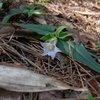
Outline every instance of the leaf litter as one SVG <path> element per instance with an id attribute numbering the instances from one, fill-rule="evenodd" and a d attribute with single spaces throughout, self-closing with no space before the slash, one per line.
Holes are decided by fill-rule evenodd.
<path id="1" fill-rule="evenodd" d="M 1 53 L 0 60 L 0 65 L 4 65 L 8 66 L 19 67 L 25 68 L 39 74 L 56 78 L 56 79 L 61 81 L 66 84 L 70 85 L 72 87 L 83 88 L 87 86 L 88 88 L 91 92 L 94 97 L 96 97 L 95 100 L 99 100 L 100 92 L 99 90 L 100 86 L 100 78 L 97 73 L 94 72 L 88 68 L 84 65 L 77 62 L 71 58 L 60 53 L 59 55 L 59 52 L 54 60 L 47 56 L 43 57 L 40 55 L 44 52 L 40 44 L 40 41 L 33 38 L 31 37 L 33 36 L 32 32 L 29 32 L 30 31 L 24 29 L 20 29 L 15 31 L 12 27 L 7 28 L 6 26 L 7 30 L 0 30 L 0 55 Z M 91 51 L 99 54 L 100 52 L 93 44 L 90 48 L 90 44 L 88 47 L 88 43 L 94 44 L 92 43 L 96 42 L 100 43 L 100 29 L 99 31 L 100 25 L 100 19 L 99 21 L 100 15 L 99 13 L 100 9 L 100 4 L 93 2 L 89 1 L 85 2 L 85 1 L 72 0 L 66 1 L 68 0 L 53 0 L 52 2 L 48 3 L 45 4 L 45 5 L 47 9 L 43 11 L 47 14 L 42 16 L 43 20 L 46 23 L 50 25 L 54 25 L 56 27 L 63 25 L 67 23 L 71 23 L 72 27 L 67 27 L 69 28 L 65 29 L 74 34 L 73 35 L 74 42 L 78 44 L 78 43 L 82 42 L 86 47 L 88 49 L 93 50 Z M 79 95 L 84 98 L 80 98 L 80 100 L 86 100 L 87 95 L 81 95 L 82 93 L 70 90 L 65 90 L 67 91 L 58 91 L 57 95 L 53 94 L 57 92 L 54 91 L 50 92 L 40 92 L 39 94 L 34 92 L 32 93 L 23 93 L 23 95 L 21 100 L 30 100 L 34 99 L 35 100 L 48 100 L 46 99 L 53 100 L 71 100 L 70 97 L 73 100 L 77 100 L 78 97 L 79 99 Z M 42 21 L 41 21 L 34 18 L 32 19 L 27 21 L 27 23 L 33 23 L 33 19 L 36 24 L 42 24 Z M 11 5 L 10 5 L 9 9 L 17 8 L 16 7 L 15 1 L 11 1 L 9 0 Z M 17 2 L 17 7 L 22 4 L 22 1 L 16 0 Z M 25 20 L 23 18 L 19 18 L 19 22 L 16 23 L 24 22 L 25 24 Z M 16 15 L 14 19 L 12 18 L 11 20 L 16 22 Z M 64 96 L 59 97 L 58 98 L 58 94 L 62 95 Z M 27 35 L 28 31 L 31 35 Z"/>

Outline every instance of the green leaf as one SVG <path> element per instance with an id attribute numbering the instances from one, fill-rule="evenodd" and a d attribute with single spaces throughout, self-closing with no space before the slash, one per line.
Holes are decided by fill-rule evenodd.
<path id="1" fill-rule="evenodd" d="M 38 8 L 40 6 L 31 6 L 27 4 L 25 5 L 25 9 L 30 10 L 34 9 L 32 10 L 34 10 Z"/>
<path id="2" fill-rule="evenodd" d="M 24 15 L 25 14 L 28 14 L 29 10 L 27 9 L 23 10 Z"/>
<path id="3" fill-rule="evenodd" d="M 0 10 L 2 7 L 3 3 L 0 3 Z"/>
<path id="4" fill-rule="evenodd" d="M 94 100 L 94 99 L 90 91 L 88 93 L 88 100 Z"/>
<path id="5" fill-rule="evenodd" d="M 100 44 L 99 43 L 95 43 L 98 48 L 100 48 Z"/>
<path id="6" fill-rule="evenodd" d="M 69 36 L 72 36 L 72 34 L 68 34 L 67 32 L 62 32 L 59 34 L 59 38 L 62 39 Z"/>
<path id="7" fill-rule="evenodd" d="M 39 39 L 41 39 L 45 41 L 49 41 L 48 42 L 55 37 L 54 36 L 53 34 L 48 34 L 50 35 L 44 35 L 44 36 Z"/>
<path id="8" fill-rule="evenodd" d="M 28 11 L 28 18 L 32 16 L 33 15 L 31 11 Z"/>
<path id="9" fill-rule="evenodd" d="M 33 9 L 33 6 L 27 5 L 26 3 L 25 7 L 28 11 L 29 10 Z"/>
<path id="10" fill-rule="evenodd" d="M 100 59 L 100 56 L 96 56 L 95 54 L 91 53 L 89 53 L 90 55 L 98 59 Z"/>
<path id="11" fill-rule="evenodd" d="M 32 16 L 33 15 L 37 15 L 44 14 L 39 10 L 35 10 L 31 9 L 33 10 L 28 11 L 28 18 Z"/>
<path id="12" fill-rule="evenodd" d="M 47 25 L 43 25 L 29 24 L 17 24 L 14 26 L 18 26 L 28 29 L 41 35 L 54 34 L 54 32 L 55 28 L 53 26 Z"/>
<path id="13" fill-rule="evenodd" d="M 3 4 L 3 0 L 0 0 L 0 10 L 2 8 Z"/>
<path id="14" fill-rule="evenodd" d="M 95 71 L 99 73 L 100 73 L 100 64 L 99 64 L 90 56 L 88 52 L 84 47 L 82 44 L 76 45 L 78 44 L 75 44 L 71 41 L 65 42 L 61 40 L 58 40 L 57 45 L 58 48 L 62 50 L 62 52 L 72 57 L 79 62 L 84 63 L 82 64 L 86 65 Z"/>
<path id="15" fill-rule="evenodd" d="M 4 0 L 0 0 L 0 3 L 4 2 L 2 1 Z"/>
<path id="16" fill-rule="evenodd" d="M 11 17 L 14 15 L 23 13 L 23 11 L 19 9 L 13 9 L 12 11 L 11 9 L 3 19 L 2 23 L 6 23 L 10 18 Z"/>
<path id="17" fill-rule="evenodd" d="M 69 26 L 70 25 L 64 25 L 59 27 L 58 27 L 55 33 L 56 36 L 59 37 L 60 32 L 65 28 Z"/>
<path id="18" fill-rule="evenodd" d="M 44 13 L 40 10 L 34 10 L 33 14 L 36 15 L 40 15 Z"/>

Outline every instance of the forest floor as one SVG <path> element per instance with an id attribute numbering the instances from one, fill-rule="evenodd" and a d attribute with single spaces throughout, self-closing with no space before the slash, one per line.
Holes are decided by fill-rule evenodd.
<path id="1" fill-rule="evenodd" d="M 0 41 L 1 43 L 5 43 L 7 45 L 0 45 L 0 65 L 3 65 L 17 67 L 26 68 L 35 72 L 36 73 L 56 78 L 56 79 L 61 81 L 66 84 L 70 85 L 71 87 L 82 88 L 87 87 L 90 91 L 95 100 L 100 100 L 100 77 L 99 73 L 94 71 L 85 65 L 80 63 L 72 58 L 72 57 L 65 55 L 61 53 L 57 53 L 57 54 L 54 60 L 53 60 L 48 56 L 42 56 L 43 50 L 41 44 L 40 46 L 41 41 L 35 38 L 33 34 L 31 34 L 31 32 L 24 29 L 20 28 L 16 30 L 12 27 L 7 26 L 9 27 L 3 27 L 3 28 L 0 32 Z M 6 23 L 11 23 L 11 24 L 15 23 L 32 24 L 42 24 L 40 25 L 46 24 L 51 25 L 57 28 L 62 25 L 69 24 L 70 26 L 65 29 L 67 31 L 72 34 L 73 34 L 72 38 L 75 44 L 77 44 L 82 43 L 85 47 L 86 49 L 91 51 L 95 54 L 99 56 L 100 56 L 100 49 L 97 48 L 94 43 L 100 43 L 100 2 L 95 0 L 52 0 L 49 2 L 45 2 L 41 0 L 39 1 L 28 0 L 27 2 L 23 0 L 19 1 L 20 0 L 5 0 L 5 7 L 1 10 L 0 19 L 1 23 L 3 19 L 10 10 L 15 9 L 17 8 L 22 9 L 25 4 L 32 5 L 36 5 L 40 7 L 40 8 L 44 13 L 44 14 L 37 16 L 32 16 L 28 18 L 24 16 L 18 14 L 11 17 L 9 21 Z M 32 93 L 24 92 L 26 93 L 14 92 L 8 91 L 1 89 L 0 96 L 1 100 L 87 100 L 87 97 L 88 93 L 86 91 L 80 92 L 75 91 L 70 89 L 66 90 L 53 91 L 41 92 L 30 92 Z M 34 63 L 42 69 L 40 71 L 38 68 L 34 67 Z M 100 63 L 100 60 L 98 60 L 98 63 Z M 9 99 L 6 98 L 11 98 Z"/>

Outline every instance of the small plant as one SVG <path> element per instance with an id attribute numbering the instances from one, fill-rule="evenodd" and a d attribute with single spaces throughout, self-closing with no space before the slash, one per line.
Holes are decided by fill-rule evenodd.
<path id="1" fill-rule="evenodd" d="M 53 39 L 63 39 L 67 37 L 72 36 L 72 34 L 70 34 L 67 32 L 63 32 L 63 29 L 69 26 L 70 25 L 64 25 L 59 27 L 58 28 L 58 29 L 51 34 L 45 35 L 42 37 L 40 38 L 43 40 L 47 42 L 51 41 Z"/>
<path id="2" fill-rule="evenodd" d="M 79 62 L 84 64 L 85 65 L 86 65 L 95 71 L 99 73 L 100 73 L 100 64 L 95 61 L 93 57 L 92 59 L 92 55 L 90 55 L 90 54 L 87 50 L 82 43 L 78 44 L 75 44 L 70 36 L 73 35 L 68 33 L 69 32 L 64 31 L 64 28 L 68 27 L 70 25 L 64 25 L 59 27 L 55 30 L 56 29 L 52 26 L 48 25 L 43 25 L 27 24 L 18 24 L 14 25 L 17 26 L 31 30 L 31 31 L 36 32 L 39 36 L 38 35 L 39 39 L 40 39 L 44 41 L 45 46 L 43 45 L 42 44 L 44 51 L 45 54 L 43 55 L 47 55 L 48 52 L 50 57 L 51 56 L 53 59 L 58 51 L 59 51 L 58 49 L 56 50 L 53 48 L 57 48 L 56 47 L 60 49 L 64 54 L 66 54 Z M 55 52 L 54 55 L 54 56 L 50 55 L 50 50 L 51 48 L 51 51 L 55 50 L 53 51 Z M 55 44 L 52 43 L 51 45 L 51 42 L 52 40 L 56 40 Z M 54 53 L 51 53 L 52 55 Z M 46 44 L 47 43 L 49 44 Z"/>
<path id="3" fill-rule="evenodd" d="M 25 8 L 23 10 L 19 9 L 13 9 L 8 12 L 4 18 L 3 17 L 2 23 L 6 23 L 12 16 L 19 14 L 23 14 L 28 16 L 28 18 L 34 15 L 35 16 L 39 16 L 37 15 L 43 14 L 41 10 L 38 10 L 40 9 L 36 6 L 25 5 Z"/>
<path id="4" fill-rule="evenodd" d="M 25 8 L 23 12 L 25 15 L 28 15 L 28 18 L 34 15 L 37 16 L 41 14 L 42 14 L 44 13 L 40 10 L 39 10 L 37 6 L 35 6 L 25 5 Z"/>
<path id="5" fill-rule="evenodd" d="M 63 32 L 62 30 L 67 27 L 69 26 L 67 25 L 63 25 L 65 26 L 61 26 L 54 32 L 53 33 L 53 34 L 44 35 L 41 39 L 45 41 L 47 43 L 41 43 L 42 47 L 43 45 L 44 53 L 42 54 L 43 56 L 48 55 L 52 57 L 53 60 L 55 57 L 57 52 L 61 52 L 61 51 L 57 46 L 56 48 L 57 39 L 65 39 L 63 38 L 73 35 L 71 34 L 66 33 L 68 32 Z"/>

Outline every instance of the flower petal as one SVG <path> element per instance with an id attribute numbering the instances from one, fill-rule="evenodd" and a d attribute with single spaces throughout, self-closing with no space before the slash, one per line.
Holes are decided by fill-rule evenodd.
<path id="1" fill-rule="evenodd" d="M 61 52 L 61 50 L 60 49 L 56 47 L 56 43 L 57 41 L 56 40 L 52 40 L 52 41 L 49 42 L 51 43 L 41 43 L 42 47 L 43 47 L 44 53 L 41 55 L 45 56 L 46 55 L 51 56 L 52 59 L 54 59 L 56 55 L 57 52 Z M 55 47 L 52 49 L 50 49 L 50 45 L 53 45 Z"/>
<path id="2" fill-rule="evenodd" d="M 56 55 L 57 52 L 51 51 L 50 50 L 47 54 L 49 57 L 50 55 L 52 59 L 54 59 Z"/>
<path id="3" fill-rule="evenodd" d="M 54 51 L 57 53 L 58 52 L 62 52 L 59 48 L 55 47 Z"/>
<path id="4" fill-rule="evenodd" d="M 43 46 L 42 47 L 46 48 L 48 44 L 49 43 L 39 43 Z"/>
<path id="5" fill-rule="evenodd" d="M 50 43 L 54 45 L 56 45 L 57 40 L 51 40 Z"/>
<path id="6" fill-rule="evenodd" d="M 48 51 L 44 51 L 44 53 L 42 53 L 42 56 L 48 55 Z"/>

